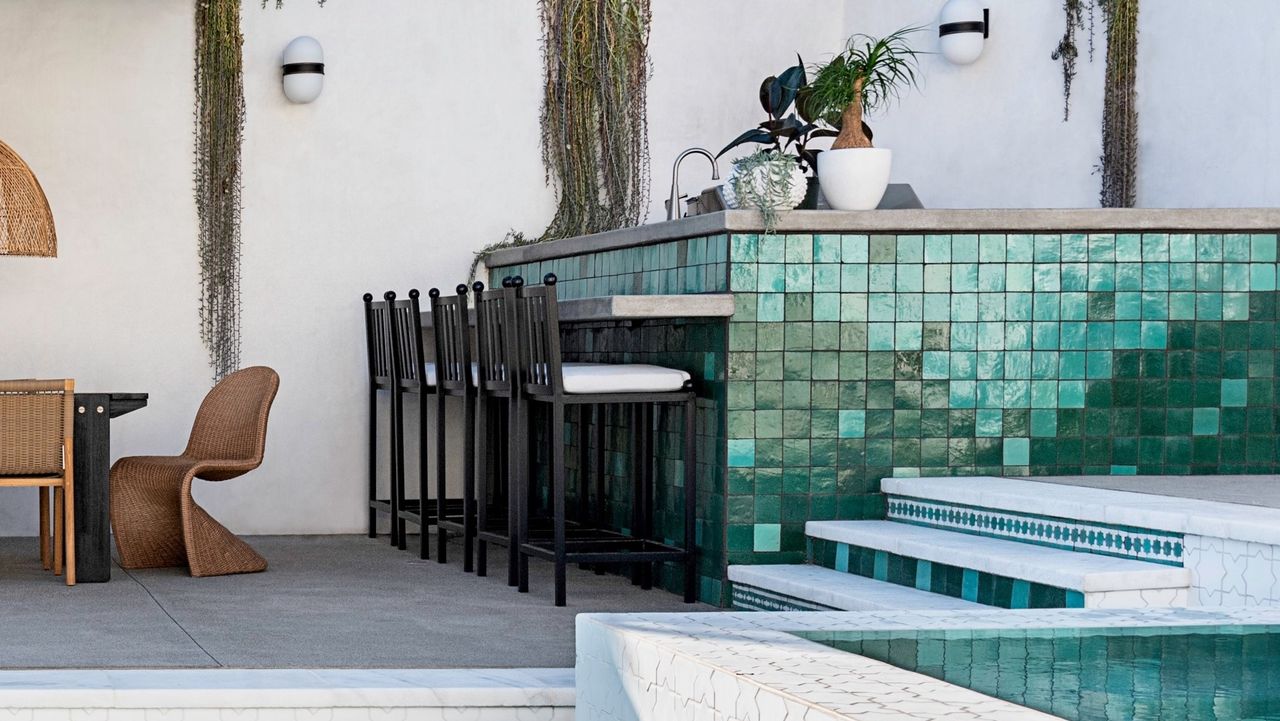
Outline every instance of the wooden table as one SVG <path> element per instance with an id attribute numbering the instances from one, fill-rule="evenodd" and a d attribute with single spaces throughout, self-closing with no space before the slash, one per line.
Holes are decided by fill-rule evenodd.
<path id="1" fill-rule="evenodd" d="M 109 581 L 111 573 L 111 551 L 109 491 L 110 449 L 110 420 L 146 406 L 148 401 L 147 393 L 76 393 L 74 428 L 74 503 L 77 583 L 99 583 Z"/>

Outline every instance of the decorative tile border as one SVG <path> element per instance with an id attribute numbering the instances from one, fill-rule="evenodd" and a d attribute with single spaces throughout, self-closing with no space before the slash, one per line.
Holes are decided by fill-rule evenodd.
<path id="1" fill-rule="evenodd" d="M 834 608 L 802 599 L 736 583 L 732 585 L 732 608 L 737 610 L 752 611 L 783 612 L 798 612 L 831 611 L 839 610 Z"/>
<path id="2" fill-rule="evenodd" d="M 1064 549 L 1074 551 L 1141 560 L 1176 566 L 1183 566 L 1183 535 L 1156 530 L 1119 526 L 984 508 L 932 500 L 890 495 L 888 499 L 888 519 L 911 524 Z"/>

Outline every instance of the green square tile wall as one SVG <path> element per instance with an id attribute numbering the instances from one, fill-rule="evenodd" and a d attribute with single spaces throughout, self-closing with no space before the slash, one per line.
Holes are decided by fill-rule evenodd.
<path id="1" fill-rule="evenodd" d="M 566 330 L 566 347 L 583 359 L 666 359 L 713 381 L 706 391 L 701 432 L 718 457 L 699 508 L 704 600 L 724 603 L 723 568 L 730 563 L 802 562 L 806 557 L 805 520 L 883 517 L 879 481 L 888 475 L 1269 474 L 1280 471 L 1280 414 L 1277 409 L 1277 241 L 1274 233 L 991 233 L 987 234 L 859 234 L 721 235 L 492 269 L 491 279 L 517 273 L 531 279 L 556 271 L 565 297 L 626 293 L 734 292 L 736 309 L 719 340 L 707 334 L 694 349 L 701 359 L 691 363 L 681 337 L 647 329 L 649 324 Z"/>

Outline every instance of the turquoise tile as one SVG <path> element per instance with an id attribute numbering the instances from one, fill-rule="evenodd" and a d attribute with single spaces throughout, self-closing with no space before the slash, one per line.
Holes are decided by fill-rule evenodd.
<path id="1" fill-rule="evenodd" d="M 1225 407 L 1241 407 L 1247 405 L 1247 380 L 1243 379 L 1221 379 L 1221 405 Z"/>
<path id="2" fill-rule="evenodd" d="M 1060 265 L 1056 264 L 1042 264 L 1035 264 L 1033 268 L 1033 289 L 1037 292 L 1056 292 L 1061 290 L 1060 269 Z"/>
<path id="3" fill-rule="evenodd" d="M 1025 438 L 1005 438 L 1003 442 L 1003 463 L 1007 466 L 1024 466 L 1029 464 L 1029 439 Z"/>
<path id="4" fill-rule="evenodd" d="M 918 560 L 916 566 L 916 576 L 914 585 L 916 589 L 927 592 L 931 590 L 932 572 L 932 562 L 925 560 Z"/>
<path id="5" fill-rule="evenodd" d="M 841 235 L 841 259 L 843 263 L 866 264 L 869 258 L 869 239 L 867 235 L 852 234 L 854 235 Z"/>
<path id="6" fill-rule="evenodd" d="M 1006 316 L 1006 297 L 1004 293 L 980 293 L 978 296 L 978 320 L 983 321 L 997 321 L 1004 320 Z"/>
<path id="7" fill-rule="evenodd" d="M 1088 258 L 1091 263 L 1112 263 L 1116 262 L 1115 251 L 1115 244 L 1116 240 L 1113 234 L 1096 233 L 1088 235 Z"/>
<path id="8" fill-rule="evenodd" d="M 868 291 L 868 266 L 864 264 L 845 264 L 841 266 L 841 291 L 847 293 L 853 292 L 864 293 Z"/>
<path id="9" fill-rule="evenodd" d="M 783 292 L 786 288 L 786 266 L 782 264 L 760 264 L 756 266 L 757 284 L 757 290 L 762 293 L 773 292 Z"/>
<path id="10" fill-rule="evenodd" d="M 894 350 L 921 350 L 922 346 L 922 327 L 921 323 L 913 322 L 897 322 L 894 332 Z"/>
<path id="11" fill-rule="evenodd" d="M 956 293 L 950 296 L 951 304 L 951 312 L 950 319 L 953 321 L 968 321 L 970 322 L 978 320 L 979 314 L 978 295 L 974 293 Z"/>
<path id="12" fill-rule="evenodd" d="M 856 293 L 841 293 L 841 309 L 840 313 L 841 321 L 848 322 L 866 322 L 868 318 L 868 294 Z"/>
<path id="13" fill-rule="evenodd" d="M 1037 379 L 1056 379 L 1059 375 L 1059 353 L 1056 351 L 1033 351 L 1032 356 L 1032 378 Z"/>
<path id="14" fill-rule="evenodd" d="M 813 319 L 816 321 L 839 321 L 841 318 L 841 297 L 839 293 L 815 293 L 813 301 Z"/>
<path id="15" fill-rule="evenodd" d="M 728 442 L 728 465 L 731 467 L 753 467 L 755 464 L 755 439 L 730 439 Z"/>
<path id="16" fill-rule="evenodd" d="M 1169 265 L 1169 289 L 1174 291 L 1181 290 L 1194 290 L 1196 286 L 1197 276 L 1195 263 L 1174 263 Z"/>
<path id="17" fill-rule="evenodd" d="M 978 268 L 977 264 L 963 263 L 952 265 L 951 271 L 952 291 L 957 293 L 976 292 L 978 289 Z"/>
<path id="18" fill-rule="evenodd" d="M 896 266 L 893 264 L 873 264 L 869 266 L 869 278 L 868 287 L 870 291 L 894 292 L 897 289 L 895 277 Z"/>
<path id="19" fill-rule="evenodd" d="M 825 235 L 813 235 L 813 258 L 815 263 L 840 263 L 842 259 L 842 237 L 838 235 Z"/>
<path id="20" fill-rule="evenodd" d="M 1277 289 L 1276 278 L 1276 265 L 1267 263 L 1253 263 L 1250 267 L 1250 280 L 1249 289 L 1253 291 L 1273 291 Z"/>
<path id="21" fill-rule="evenodd" d="M 975 408 L 976 402 L 976 382 L 964 380 L 952 380 L 949 385 L 950 402 L 949 403 L 950 407 L 954 409 L 967 408 Z"/>
<path id="22" fill-rule="evenodd" d="M 923 236 L 913 235 L 899 235 L 897 238 L 897 249 L 896 258 L 898 263 L 924 263 L 924 240 Z"/>
<path id="23" fill-rule="evenodd" d="M 1016 350 L 1029 351 L 1031 348 L 1031 324 L 1028 322 L 1006 322 L 1004 326 L 1004 348 L 1008 350 Z"/>
<path id="24" fill-rule="evenodd" d="M 976 385 L 976 407 L 982 409 L 1003 408 L 1005 404 L 1005 380 L 977 380 Z"/>
<path id="25" fill-rule="evenodd" d="M 1168 260 L 1175 263 L 1186 262 L 1194 262 L 1197 256 L 1196 247 L 1196 236 L 1192 234 L 1170 234 L 1168 238 Z"/>
<path id="26" fill-rule="evenodd" d="M 1115 295 L 1115 306 L 1114 310 L 1116 320 L 1135 320 L 1142 317 L 1142 294 L 1138 292 L 1117 292 Z"/>
<path id="27" fill-rule="evenodd" d="M 951 266 L 947 264 L 933 264 L 924 266 L 923 279 L 923 289 L 927 292 L 945 293 L 951 291 Z"/>
<path id="28" fill-rule="evenodd" d="M 753 550 L 757 552 L 776 552 L 780 550 L 780 540 L 781 524 L 777 523 L 755 523 L 754 527 Z"/>
<path id="29" fill-rule="evenodd" d="M 813 266 L 809 264 L 786 264 L 785 269 L 785 290 L 789 293 L 807 293 L 813 291 Z"/>
<path id="30" fill-rule="evenodd" d="M 839 437 L 844 438 L 863 438 L 865 435 L 865 422 L 866 410 L 839 410 Z"/>
<path id="31" fill-rule="evenodd" d="M 952 262 L 957 263 L 975 263 L 979 261 L 978 242 L 978 235 L 952 235 Z"/>
<path id="32" fill-rule="evenodd" d="M 950 352 L 950 376 L 953 381 L 960 380 L 973 380 L 976 378 L 977 356 L 976 352 L 956 351 L 954 350 Z"/>
<path id="33" fill-rule="evenodd" d="M 784 294 L 780 293 L 762 293 L 758 295 L 757 322 L 780 322 L 784 320 Z"/>
<path id="34" fill-rule="evenodd" d="M 730 274 L 730 290 L 742 292 L 750 292 L 758 289 L 757 280 L 757 266 L 752 263 L 737 263 L 732 266 Z"/>
<path id="35" fill-rule="evenodd" d="M 1006 290 L 1011 291 L 1033 291 L 1033 266 L 1028 263 L 1011 263 L 1006 265 L 1005 273 L 1006 277 L 1005 284 Z"/>
<path id="36" fill-rule="evenodd" d="M 835 554 L 834 569 L 838 571 L 847 573 L 849 570 L 849 553 L 850 549 L 848 544 L 840 543 L 836 543 L 835 548 Z"/>
<path id="37" fill-rule="evenodd" d="M 957 322 L 953 321 L 951 324 L 951 339 L 953 351 L 977 350 L 977 323 Z"/>
<path id="38" fill-rule="evenodd" d="M 1085 399 L 1085 385 L 1084 381 L 1078 380 L 1065 380 L 1059 382 L 1059 389 L 1058 393 L 1059 401 L 1060 408 L 1083 408 Z"/>
<path id="39" fill-rule="evenodd" d="M 874 322 L 894 321 L 897 317 L 897 295 L 893 293 L 869 293 L 868 298 L 868 320 Z"/>
<path id="40" fill-rule="evenodd" d="M 950 235 L 928 235 L 924 237 L 924 259 L 926 263 L 950 263 L 952 258 L 952 240 Z"/>
<path id="41" fill-rule="evenodd" d="M 1030 602 L 1030 583 L 1025 580 L 1014 580 L 1012 584 L 1010 606 L 1011 609 L 1028 609 Z"/>
<path id="42" fill-rule="evenodd" d="M 1219 420 L 1220 412 L 1218 408 L 1193 408 L 1193 429 L 1192 431 L 1194 435 L 1216 435 L 1219 431 Z"/>
<path id="43" fill-rule="evenodd" d="M 1200 234 L 1196 236 L 1196 260 L 1202 263 L 1215 262 L 1221 262 L 1223 259 L 1223 253 L 1222 236 L 1217 234 Z"/>
<path id="44" fill-rule="evenodd" d="M 885 581 L 888 577 L 888 556 L 887 552 L 880 550 L 874 551 L 873 570 L 873 578 L 876 580 Z"/>
<path id="45" fill-rule="evenodd" d="M 976 412 L 976 419 L 975 430 L 977 437 L 996 437 L 1001 436 L 1003 429 L 1003 411 L 999 408 L 979 408 Z"/>
<path id="46" fill-rule="evenodd" d="M 1005 408 L 1030 408 L 1030 380 L 1017 380 L 1009 379 L 1004 382 L 1005 395 L 1004 404 Z"/>
<path id="47" fill-rule="evenodd" d="M 781 263 L 785 262 L 786 251 L 785 236 L 772 234 L 758 236 L 757 242 L 758 250 L 758 262 L 763 263 Z"/>
<path id="48" fill-rule="evenodd" d="M 1025 321 L 1033 320 L 1033 297 L 1031 293 L 1019 292 L 1011 292 L 1006 294 L 1005 315 L 1006 320 Z"/>
<path id="49" fill-rule="evenodd" d="M 1255 234 L 1251 236 L 1251 260 L 1255 262 L 1272 263 L 1277 261 L 1277 236 L 1274 234 Z"/>
<path id="50" fill-rule="evenodd" d="M 979 261 L 983 263 L 997 263 L 1002 264 L 1006 262 L 1006 236 L 995 234 L 984 234 L 979 237 Z"/>
<path id="51" fill-rule="evenodd" d="M 1117 234 L 1115 238 L 1115 257 L 1117 262 L 1139 262 L 1143 260 L 1143 255 L 1142 236 L 1139 234 Z"/>
<path id="52" fill-rule="evenodd" d="M 1079 591 L 1068 590 L 1066 593 L 1066 599 L 1065 603 L 1067 608 L 1084 608 L 1084 594 Z"/>
<path id="53" fill-rule="evenodd" d="M 1143 263 L 1143 272 L 1142 285 L 1144 290 L 1159 291 L 1169 290 L 1169 265 L 1166 263 L 1149 263 Z"/>
<path id="54" fill-rule="evenodd" d="M 813 266 L 813 288 L 815 292 L 840 292 L 842 288 L 842 265 L 833 263 L 819 264 Z"/>
<path id="55" fill-rule="evenodd" d="M 1112 475 L 1136 475 L 1138 467 L 1130 465 L 1112 465 L 1110 473 Z"/>
<path id="56" fill-rule="evenodd" d="M 1047 349 L 1057 349 L 1059 346 L 1059 324 L 1056 322 L 1044 321 L 1033 322 L 1033 348 L 1040 350 Z"/>
<path id="57" fill-rule="evenodd" d="M 1164 321 L 1143 321 L 1141 328 L 1141 345 L 1143 349 L 1163 350 L 1167 348 L 1167 330 L 1168 324 Z"/>
<path id="58" fill-rule="evenodd" d="M 1144 292 L 1141 297 L 1142 309 L 1141 317 L 1144 319 L 1153 319 L 1164 320 L 1169 318 L 1169 294 L 1161 292 Z"/>
<path id="59" fill-rule="evenodd" d="M 811 264 L 814 260 L 814 244 L 813 237 L 809 235 L 786 235 L 784 257 L 786 263 L 796 263 Z"/>
<path id="60" fill-rule="evenodd" d="M 1168 311 L 1170 320 L 1194 320 L 1196 316 L 1196 294 L 1191 292 L 1175 292 L 1168 294 Z"/>
<path id="61" fill-rule="evenodd" d="M 758 262 L 757 235 L 742 235 L 736 234 L 731 236 L 730 243 L 730 260 L 735 263 L 753 263 Z"/>
<path id="62" fill-rule="evenodd" d="M 1161 233 L 1147 233 L 1142 236 L 1142 259 L 1147 262 L 1167 262 L 1170 258 L 1170 254 L 1169 235 Z"/>
<path id="63" fill-rule="evenodd" d="M 968 569 L 963 569 L 962 575 L 961 594 L 961 599 L 973 602 L 977 602 L 979 586 L 979 575 L 976 570 Z M 1083 599 L 1081 599 L 1081 607 L 1083 607 Z"/>
<path id="64" fill-rule="evenodd" d="M 1228 234 L 1223 236 L 1223 260 L 1226 262 L 1248 262 L 1251 258 L 1251 240 L 1249 235 L 1245 234 Z"/>
<path id="65" fill-rule="evenodd" d="M 1091 380 L 1096 379 L 1107 379 L 1111 378 L 1113 374 L 1112 364 L 1113 356 L 1112 351 L 1108 350 L 1092 350 L 1087 352 L 1087 360 L 1086 377 Z"/>
<path id="66" fill-rule="evenodd" d="M 1138 349 L 1141 345 L 1141 327 L 1139 321 L 1127 320 L 1114 322 L 1114 347 L 1117 349 Z"/>
<path id="67" fill-rule="evenodd" d="M 1140 263 L 1118 263 L 1115 267 L 1115 289 L 1118 291 L 1138 291 L 1142 289 L 1142 267 Z"/>
<path id="68" fill-rule="evenodd" d="M 1035 261 L 1034 250 L 1034 241 L 1033 236 L 1024 234 L 1011 234 L 1006 237 L 1006 252 L 1007 262 L 1014 263 L 1025 263 Z"/>
<path id="69" fill-rule="evenodd" d="M 1064 234 L 1061 241 L 1062 243 L 1061 260 L 1065 263 L 1069 263 L 1084 262 L 1088 260 L 1088 239 L 1086 235 L 1082 234 Z"/>
<path id="70" fill-rule="evenodd" d="M 897 264 L 896 269 L 896 290 L 900 293 L 916 293 L 924 291 L 923 280 L 923 264 Z"/>
<path id="71" fill-rule="evenodd" d="M 923 352 L 922 371 L 924 379 L 939 379 L 944 380 L 950 378 L 950 353 L 946 351 L 927 350 Z"/>
<path id="72" fill-rule="evenodd" d="M 1115 324 L 1110 322 L 1098 321 L 1092 321 L 1087 324 L 1087 347 L 1091 350 L 1108 350 L 1114 347 L 1115 337 Z"/>
<path id="73" fill-rule="evenodd" d="M 979 275 L 978 290 L 985 292 L 1004 292 L 1006 288 L 1006 265 L 1001 263 L 984 263 L 979 265 Z"/>
<path id="74" fill-rule="evenodd" d="M 1004 377 L 1010 379 L 1029 379 L 1031 375 L 1032 353 L 1028 350 L 1010 350 L 1003 353 Z"/>
<path id="75" fill-rule="evenodd" d="M 1114 291 L 1116 287 L 1116 280 L 1115 275 L 1116 267 L 1115 263 L 1090 263 L 1088 267 L 1088 290 L 1098 292 Z"/>
<path id="76" fill-rule="evenodd" d="M 1038 292 L 1033 294 L 1033 320 L 1058 320 L 1061 316 L 1061 293 L 1040 293 Z"/>
<path id="77" fill-rule="evenodd" d="M 1033 380 L 1031 383 L 1031 408 L 1049 409 L 1056 408 L 1058 392 L 1057 382 L 1052 380 Z"/>
<path id="78" fill-rule="evenodd" d="M 894 350 L 894 323 L 888 322 L 874 322 L 868 324 L 868 350 L 873 351 L 889 351 Z"/>
<path id="79" fill-rule="evenodd" d="M 1001 350 L 1005 349 L 1004 323 L 999 321 L 992 322 L 979 322 L 976 329 L 977 333 L 977 350 Z"/>
<path id="80" fill-rule="evenodd" d="M 1061 253 L 1061 236 L 1054 234 L 1040 234 L 1034 236 L 1034 260 L 1038 263 L 1057 263 L 1062 260 Z"/>
<path id="81" fill-rule="evenodd" d="M 1225 321 L 1241 321 L 1248 320 L 1249 316 L 1249 293 L 1224 293 L 1222 296 L 1222 319 Z"/>
<path id="82" fill-rule="evenodd" d="M 1063 263 L 1061 267 L 1060 284 L 1063 291 L 1084 291 L 1088 290 L 1088 264 L 1084 263 Z"/>
<path id="83" fill-rule="evenodd" d="M 1005 353 L 998 351 L 978 351 L 976 355 L 976 378 L 981 379 L 1003 379 L 1005 375 L 1004 365 Z"/>
<path id="84" fill-rule="evenodd" d="M 1035 408 L 1031 412 L 1030 416 L 1031 432 L 1032 437 L 1057 437 L 1057 411 L 1052 409 Z"/>
<path id="85" fill-rule="evenodd" d="M 948 321 L 952 319 L 951 314 L 951 295 L 947 293 L 928 293 L 924 294 L 923 315 L 924 321 Z"/>
<path id="86" fill-rule="evenodd" d="M 1060 323 L 1060 347 L 1067 350 L 1083 350 L 1087 348 L 1087 324 L 1083 322 L 1072 321 Z"/>
<path id="87" fill-rule="evenodd" d="M 1196 293 L 1196 318 L 1199 320 L 1223 320 L 1223 294 L 1215 292 L 1203 292 L 1201 293 Z"/>
<path id="88" fill-rule="evenodd" d="M 1249 264 L 1245 263 L 1224 263 L 1222 267 L 1222 287 L 1227 290 L 1246 291 L 1250 289 L 1251 273 Z"/>

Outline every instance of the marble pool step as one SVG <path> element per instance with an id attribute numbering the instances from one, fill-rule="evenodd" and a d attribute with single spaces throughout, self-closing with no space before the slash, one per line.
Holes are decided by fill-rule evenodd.
<path id="1" fill-rule="evenodd" d="M 734 608 L 745 610 L 780 611 L 816 611 L 829 610 L 852 611 L 897 610 L 970 610 L 984 608 L 980 604 L 818 566 L 803 564 L 781 564 L 777 565 L 732 565 L 728 567 L 728 577 L 733 586 L 732 595 Z"/>
<path id="2" fill-rule="evenodd" d="M 1035 606 L 1052 591 L 1067 592 L 1061 605 L 1095 607 L 1117 604 L 1135 606 L 1185 606 L 1190 579 L 1189 571 L 1181 567 L 1091 553 L 1081 553 L 1052 547 L 890 521 L 813 521 L 806 523 L 806 534 L 812 539 L 836 544 L 837 570 L 937 591 L 929 582 L 937 571 L 944 577 L 962 577 L 969 587 L 985 582 L 1015 585 L 1014 593 L 1025 597 L 1011 602 L 1014 607 Z M 970 600 L 983 600 L 972 590 L 949 589 L 943 591 Z"/>

